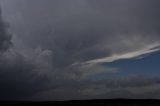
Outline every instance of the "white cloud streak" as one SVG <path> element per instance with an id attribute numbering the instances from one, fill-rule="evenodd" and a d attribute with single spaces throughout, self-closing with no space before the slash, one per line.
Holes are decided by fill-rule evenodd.
<path id="1" fill-rule="evenodd" d="M 112 62 L 123 59 L 129 59 L 138 57 L 143 55 L 148 54 L 159 51 L 160 50 L 160 46 L 159 48 L 160 44 L 159 43 L 155 43 L 155 44 L 147 46 L 146 48 L 139 50 L 135 51 L 122 54 L 115 54 L 109 57 L 99 59 L 91 60 L 84 63 L 87 64 L 93 64 L 105 62 Z"/>

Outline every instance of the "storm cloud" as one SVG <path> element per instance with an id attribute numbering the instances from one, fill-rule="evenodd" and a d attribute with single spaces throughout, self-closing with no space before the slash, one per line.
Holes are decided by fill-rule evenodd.
<path id="1" fill-rule="evenodd" d="M 2 52 L 8 49 L 11 45 L 11 36 L 8 32 L 6 28 L 7 26 L 7 24 L 2 21 L 2 16 L 1 15 L 2 15 L 0 10 L 0 50 Z"/>
<path id="2" fill-rule="evenodd" d="M 0 98 L 13 99 L 18 99 L 59 100 L 76 98 L 77 99 L 100 98 L 115 98 L 120 94 L 128 94 L 123 97 L 138 97 L 142 98 L 146 95 L 154 96 L 148 93 L 152 92 L 151 86 L 159 88 L 159 78 L 153 78 L 148 77 L 140 82 L 136 78 L 124 80 L 119 78 L 113 82 L 109 79 L 94 81 L 89 77 L 93 75 L 112 73 L 112 74 L 121 73 L 121 69 L 114 67 L 104 66 L 100 64 L 105 62 L 109 63 L 123 59 L 129 59 L 134 58 L 155 52 L 160 51 L 160 23 L 159 6 L 160 2 L 157 0 L 119 0 L 100 0 L 102 1 L 94 0 L 33 0 L 0 0 L 3 13 L 3 21 L 1 16 L 0 19 L 0 49 L 3 53 L 0 57 L 0 77 L 0 83 L 3 86 L 0 90 L 1 95 Z M 143 87 L 147 90 L 143 95 L 139 93 Z M 10 25 L 7 29 L 4 22 L 5 21 Z M 151 84 L 146 82 L 151 80 Z M 153 91 L 157 92 L 159 91 L 155 90 Z M 13 37 L 10 34 L 11 32 Z"/>
<path id="3" fill-rule="evenodd" d="M 41 75 L 41 68 L 42 70 L 44 66 L 45 68 L 45 64 L 43 64 L 41 65 L 42 58 L 47 57 L 47 51 L 42 52 L 38 52 L 34 58 L 32 57 L 31 57 L 33 60 L 32 60 L 28 57 L 18 51 L 14 50 L 14 48 L 11 40 L 12 36 L 9 31 L 8 28 L 7 23 L 5 23 L 2 19 L 2 15 L 0 12 L 0 87 L 0 100 L 19 100 L 30 99 L 28 98 L 37 92 L 38 92 L 47 88 L 48 87 L 47 83 L 49 83 L 49 81 L 47 82 L 48 79 L 45 74 Z M 44 59 L 43 62 L 45 62 Z"/>
<path id="4" fill-rule="evenodd" d="M 103 0 L 99 2 L 95 1 L 86 0 L 68 1 L 52 1 L 50 0 L 46 1 L 42 0 L 38 1 L 29 1 L 23 0 L 21 1 L 17 0 L 17 1 L 12 2 L 13 6 L 8 8 L 14 9 L 11 11 L 12 17 L 10 20 L 13 24 L 14 31 L 18 33 L 21 37 L 27 46 L 35 47 L 38 45 L 43 48 L 53 50 L 55 54 L 55 58 L 57 66 L 71 64 L 77 62 L 81 62 L 104 58 L 109 57 L 115 55 L 120 55 L 128 53 L 137 52 L 141 50 L 141 49 L 145 49 L 144 53 L 158 46 L 159 46 L 159 24 L 158 20 L 160 16 L 158 14 L 158 7 L 159 1 L 155 0 L 150 3 L 150 0 L 144 1 L 131 1 L 123 0 L 119 2 L 114 0 L 112 1 L 105 1 Z M 24 5 L 21 7 L 17 7 L 17 5 Z M 12 14 L 16 12 L 18 15 Z M 116 40 L 118 42 L 112 42 Z M 23 37 L 21 36 L 23 33 Z"/>

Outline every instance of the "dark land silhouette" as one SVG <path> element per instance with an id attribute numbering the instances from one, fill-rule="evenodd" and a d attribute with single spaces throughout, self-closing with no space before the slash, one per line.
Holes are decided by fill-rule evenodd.
<path id="1" fill-rule="evenodd" d="M 93 100 L 79 100 L 63 101 L 38 101 L 40 102 L 36 101 L 2 101 L 0 102 L 0 106 L 5 105 L 42 105 L 46 106 L 44 105 L 59 106 L 160 106 L 160 100 L 156 99 L 95 99 Z"/>

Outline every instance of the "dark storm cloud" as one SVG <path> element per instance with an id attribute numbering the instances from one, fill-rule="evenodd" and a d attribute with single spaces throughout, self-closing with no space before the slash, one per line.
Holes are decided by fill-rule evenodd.
<path id="1" fill-rule="evenodd" d="M 152 92 L 159 94 L 157 88 L 160 88 L 159 83 L 159 78 L 144 78 L 140 77 L 123 79 L 114 79 L 116 80 L 109 79 L 97 81 L 88 80 L 90 75 L 95 75 L 101 73 L 116 73 L 121 71 L 120 69 L 112 67 L 105 67 L 96 63 L 103 62 L 112 62 L 121 59 L 127 59 L 136 57 L 145 54 L 154 52 L 159 50 L 160 42 L 159 31 L 160 25 L 159 4 L 160 4 L 159 0 L 120 0 L 100 0 L 102 1 L 94 0 L 17 0 L 1 0 L 4 20 L 10 23 L 10 29 L 14 34 L 12 41 L 15 46 L 4 52 L 4 53 L 0 58 L 0 71 L 0 86 L 3 86 L 0 89 L 0 98 L 7 99 L 27 99 L 50 100 L 55 100 L 93 98 L 110 98 L 122 96 L 123 97 L 138 97 L 142 98 L 146 95 L 153 97 Z M 10 44 L 11 40 L 3 23 L 3 21 L 0 21 L 1 31 L 0 40 L 2 40 L 2 44 L 0 41 L 0 50 L 6 50 Z M 141 94 L 144 88 L 146 90 Z"/>
<path id="2" fill-rule="evenodd" d="M 59 100 L 82 99 L 86 99 L 105 98 L 103 99 L 109 98 L 107 99 L 116 98 L 135 98 L 139 99 L 152 98 L 159 98 L 159 93 L 160 93 L 158 89 L 160 88 L 160 78 L 158 77 L 154 77 L 139 75 L 135 75 L 137 76 L 131 76 L 115 79 L 109 79 L 109 78 L 98 80 L 94 80 L 72 81 L 67 82 L 67 84 L 57 85 L 57 88 L 51 89 L 36 95 L 35 98 L 35 99 L 42 100 Z"/>
<path id="3" fill-rule="evenodd" d="M 40 87 L 41 86 L 43 82 L 43 80 L 40 81 L 37 79 L 33 80 L 34 75 L 35 76 L 33 71 L 34 67 L 35 66 L 29 63 L 25 62 L 21 56 L 17 55 L 18 56 L 14 57 L 14 60 L 9 60 L 5 58 L 4 61 L 1 60 L 0 71 L 1 69 L 0 78 L 0 95 L 1 93 L 0 98 L 2 100 L 13 100 L 23 99 L 29 96 L 34 94 L 35 92 L 39 91 Z M 41 81 L 42 81 L 42 83 L 40 83 Z M 3 57 L 0 58 L 2 59 Z M 10 62 L 13 61 L 15 62 Z"/>
<path id="4" fill-rule="evenodd" d="M 56 0 L 51 0 L 43 1 L 45 0 L 33 1 L 29 1 L 25 0 L 21 1 L 17 0 L 12 3 L 13 7 L 12 13 L 14 13 L 14 8 L 17 15 L 13 14 L 12 18 L 10 18 L 10 22 L 13 24 L 13 28 L 18 34 L 26 45 L 30 47 L 35 47 L 38 45 L 43 48 L 48 49 L 54 51 L 54 61 L 55 66 L 60 67 L 64 67 L 68 66 L 77 62 L 83 62 L 96 59 L 109 57 L 114 54 L 119 55 L 128 53 L 136 51 L 137 52 L 142 49 L 145 49 L 144 53 L 150 49 L 149 45 L 155 45 L 152 47 L 159 45 L 159 30 L 160 26 L 159 19 L 159 1 L 156 0 L 152 1 L 148 0 L 136 1 L 127 0 L 117 1 L 118 0 L 108 1 L 104 0 L 100 1 L 81 0 L 73 1 L 71 0 L 66 2 L 65 0 L 58 1 Z M 17 3 L 19 5 L 24 5 L 21 7 L 17 7 Z M 129 57 L 134 57 L 133 55 Z"/>
<path id="5" fill-rule="evenodd" d="M 6 25 L 8 25 L 3 22 L 5 21 L 2 21 L 2 17 L 1 14 L 2 16 L 1 11 L 0 9 L 0 51 L 4 51 L 8 49 L 11 45 L 11 36 L 6 29 Z"/>
<path id="6" fill-rule="evenodd" d="M 46 52 L 37 53 L 31 57 L 26 57 L 25 55 L 11 49 L 6 52 L 3 53 L 0 57 L 0 87 L 0 100 L 31 100 L 31 97 L 37 93 L 41 92 L 41 91 L 49 89 L 49 88 L 51 81 L 47 74 L 48 74 L 47 71 L 49 71 L 49 66 L 47 65 L 47 61 L 46 61 L 42 58 L 47 58 Z M 42 71 L 46 70 L 45 73 Z"/>
<path id="7" fill-rule="evenodd" d="M 159 36 L 158 38 L 159 31 L 158 29 L 160 24 L 156 21 L 152 21 L 159 19 L 157 6 L 158 2 L 153 0 L 154 3 L 150 3 L 149 1 L 145 2 L 129 2 L 125 0 L 121 2 L 113 1 L 112 2 L 106 1 L 102 1 L 97 4 L 92 3 L 92 1 L 86 1 L 84 0 L 76 2 L 74 1 L 69 1 L 65 5 L 64 2 L 58 4 L 57 1 L 47 1 L 50 3 L 59 5 L 61 8 L 55 6 L 53 9 L 53 7 L 41 9 L 45 14 L 42 18 L 38 13 L 40 9 L 36 2 L 34 5 L 31 1 L 26 2 L 32 7 L 30 11 L 35 11 L 24 17 L 28 17 L 34 25 L 42 25 L 42 28 L 46 28 L 44 30 L 39 30 L 41 27 L 37 27 L 36 33 L 33 31 L 36 38 L 33 37 L 29 38 L 33 40 L 39 38 L 35 44 L 32 45 L 37 45 L 37 43 L 41 46 L 48 49 L 48 48 L 53 50 L 55 54 L 54 62 L 57 66 L 62 67 L 77 62 L 82 62 L 94 59 L 106 57 L 110 56 L 113 54 L 122 54 L 128 52 L 137 51 L 149 45 L 153 45 L 155 42 L 159 42 Z M 101 4 L 109 4 L 112 6 L 104 6 L 103 5 L 101 9 Z M 41 18 L 32 18 L 37 15 Z M 44 7 L 49 6 L 44 3 Z M 137 3 L 139 4 L 137 8 L 134 7 L 137 6 Z M 50 24 L 46 27 L 47 23 Z M 112 41 L 118 41 L 113 43 Z M 45 42 L 42 44 L 39 42 Z"/>
<path id="8" fill-rule="evenodd" d="M 1 11 L 0 14 L 0 58 L 0 100 L 18 100 L 31 99 L 27 97 L 30 97 L 40 91 L 46 90 L 48 87 L 48 83 L 51 81 L 48 81 L 48 78 L 45 74 L 41 75 L 40 76 L 40 71 L 41 67 L 43 69 L 44 64 L 40 63 L 41 62 L 41 58 L 43 58 L 47 52 L 38 52 L 37 57 L 35 56 L 34 55 L 34 60 L 31 60 L 28 58 L 26 58 L 24 54 L 22 54 L 19 52 L 12 49 L 11 35 L 9 33 L 4 21 L 2 20 Z M 32 59 L 33 59 L 33 57 L 31 57 Z M 44 59 L 43 62 L 45 62 Z M 40 65 L 42 66 L 37 66 Z"/>

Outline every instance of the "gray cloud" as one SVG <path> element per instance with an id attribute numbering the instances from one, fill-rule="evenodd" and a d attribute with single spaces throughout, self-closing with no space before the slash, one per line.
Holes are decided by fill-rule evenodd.
<path id="1" fill-rule="evenodd" d="M 0 57 L 0 95 L 0 100 L 31 100 L 31 97 L 37 93 L 51 88 L 49 88 L 50 86 L 51 80 L 49 77 L 50 66 L 48 65 L 48 61 L 44 60 L 50 56 L 48 51 L 44 51 L 36 53 L 32 55 L 27 55 L 27 56 L 11 49 L 3 53 Z M 45 72 L 43 71 L 46 70 Z"/>
<path id="2" fill-rule="evenodd" d="M 113 80 L 109 79 L 97 81 L 87 80 L 91 75 L 122 72 L 120 69 L 113 67 L 105 67 L 97 63 L 100 62 L 112 62 L 121 59 L 128 59 L 137 57 L 149 53 L 159 51 L 160 43 L 159 30 L 160 26 L 159 19 L 160 19 L 159 12 L 159 0 L 140 0 L 142 1 L 134 0 L 123 0 L 119 1 L 115 0 L 110 1 L 106 0 L 97 1 L 97 0 L 49 0 L 13 0 L 15 1 L 7 0 L 1 0 L 1 3 L 3 11 L 3 17 L 10 25 L 10 30 L 14 35 L 12 39 L 8 33 L 2 21 L 0 21 L 1 31 L 0 40 L 3 40 L 0 44 L 0 50 L 5 52 L 0 58 L 0 63 L 2 64 L 0 67 L 1 72 L 0 77 L 1 83 L 3 87 L 0 91 L 3 95 L 0 98 L 13 99 L 31 99 L 36 98 L 46 100 L 50 99 L 57 100 L 55 99 L 64 100 L 62 99 L 85 98 L 107 98 L 120 97 L 117 95 L 121 95 L 124 97 L 145 97 L 145 95 L 150 95 L 153 97 L 152 93 L 159 91 L 150 88 L 153 86 L 159 88 L 159 79 L 153 78 L 141 78 L 139 77 L 131 79 L 123 79 Z M 11 39 L 15 47 L 8 49 L 8 45 L 11 45 Z M 137 93 L 141 91 L 144 87 L 147 91 L 142 94 Z M 94 64 L 86 64 L 84 63 L 96 63 Z M 5 90 L 10 87 L 12 89 Z"/>
<path id="3" fill-rule="evenodd" d="M 72 54 L 76 52 L 74 51 L 80 50 L 82 51 L 81 56 L 84 52 L 88 54 L 90 50 L 100 52 L 103 58 L 103 52 L 107 51 L 116 52 L 122 52 L 118 49 L 117 51 L 118 46 L 125 46 L 124 48 L 136 50 L 138 45 L 143 47 L 147 43 L 151 43 L 157 39 L 158 35 L 158 28 L 159 23 L 155 20 L 159 19 L 157 5 L 159 1 L 152 1 L 151 3 L 148 1 L 143 2 L 122 0 L 121 2 L 115 1 L 104 1 L 98 2 L 94 1 L 84 0 L 73 1 L 71 0 L 67 2 L 63 0 L 59 2 L 54 0 L 55 1 L 48 0 L 47 2 L 43 0 L 38 1 L 38 4 L 35 0 L 35 2 L 23 0 L 21 1 L 17 0 L 13 2 L 9 1 L 12 5 L 7 8 L 12 9 L 12 11 L 6 10 L 8 13 L 12 13 L 16 12 L 18 14 L 13 14 L 12 18 L 9 19 L 18 30 L 15 31 L 20 33 L 19 28 L 23 31 L 29 32 L 27 34 L 22 36 L 25 38 L 25 42 L 28 42 L 34 45 L 38 44 L 43 47 L 53 49 L 67 49 L 66 54 L 70 50 Z M 112 40 L 118 41 L 120 42 L 112 43 Z M 24 5 L 21 7 L 17 7 L 17 3 L 19 5 Z M 38 13 L 43 11 L 43 16 Z M 135 8 L 134 8 L 137 2 L 139 5 Z M 70 47 L 72 43 L 74 43 L 74 47 Z M 113 47 L 117 50 L 112 51 Z M 102 4 L 106 4 L 108 6 L 103 6 Z M 16 26 L 18 22 L 19 26 Z M 92 47 L 94 49 L 88 49 Z M 75 48 L 77 50 L 71 50 Z M 143 42 L 140 42 L 142 40 L 143 38 Z M 126 42 L 128 39 L 128 43 Z M 56 45 L 57 47 L 53 47 Z M 68 46 L 71 48 L 67 48 Z M 153 40 L 152 42 L 151 37 Z M 40 43 L 43 42 L 43 44 Z M 138 42 L 140 43 L 134 43 Z"/>
<path id="4" fill-rule="evenodd" d="M 0 10 L 0 51 L 4 51 L 8 49 L 11 45 L 11 36 L 6 29 L 7 25 L 6 27 L 7 24 L 2 21 L 1 12 Z"/>
<path id="5" fill-rule="evenodd" d="M 1 13 L 0 14 L 0 59 L 0 100 L 21 100 L 30 99 L 30 97 L 38 92 L 48 89 L 48 83 L 50 83 L 50 82 L 46 74 L 42 72 L 41 73 L 42 68 L 44 70 L 46 69 L 46 65 L 49 72 L 49 66 L 48 66 L 47 66 L 47 62 L 42 58 L 46 58 L 51 55 L 48 54 L 50 54 L 49 51 L 47 51 L 35 50 L 39 52 L 34 54 L 37 56 L 31 55 L 33 56 L 32 57 L 29 57 L 29 55 L 22 54 L 21 52 L 17 51 L 14 50 L 11 40 L 11 36 L 8 31 L 7 27 L 5 26 L 5 22 L 2 20 Z M 46 63 L 45 65 L 44 63 L 45 61 Z M 34 60 L 33 57 L 34 56 Z"/>
<path id="6" fill-rule="evenodd" d="M 79 82 L 75 81 L 73 81 L 69 83 L 67 83 L 67 85 L 56 86 L 58 87 L 56 88 L 42 92 L 36 95 L 34 98 L 40 100 L 53 100 L 51 99 L 57 100 L 61 100 L 80 99 L 86 99 L 105 98 L 137 98 L 141 99 L 150 98 L 159 98 L 159 90 L 158 90 L 160 86 L 159 81 L 160 81 L 159 77 L 142 76 L 137 75 L 135 76 L 130 76 L 122 78 L 114 79 L 108 79 L 108 78 L 100 80 L 94 80 L 96 81 L 90 80 L 84 80 Z"/>
<path id="7" fill-rule="evenodd" d="M 147 0 L 148 1 L 133 1 L 123 0 L 119 2 L 117 1 L 102 1 L 100 2 L 87 0 L 83 0 L 73 1 L 71 0 L 67 2 L 63 0 L 61 1 L 53 1 L 49 0 L 47 1 L 41 0 L 37 2 L 22 0 L 24 1 L 15 0 L 9 8 L 14 9 L 9 12 L 13 13 L 15 12 L 18 14 L 13 14 L 12 18 L 8 19 L 13 26 L 13 30 L 18 33 L 18 35 L 27 46 L 34 47 L 38 45 L 43 48 L 53 50 L 55 55 L 54 60 L 55 64 L 59 67 L 67 66 L 76 62 L 82 62 L 96 59 L 109 57 L 113 55 L 121 55 L 132 52 L 137 52 L 151 45 L 159 44 L 159 23 L 157 20 L 159 19 L 158 10 L 158 6 L 159 2 L 155 0 L 151 2 Z M 21 7 L 17 7 L 17 4 L 23 6 Z M 43 13 L 43 15 L 39 13 Z M 54 6 L 50 5 L 53 4 Z M 21 29 L 21 31 L 18 30 Z"/>

